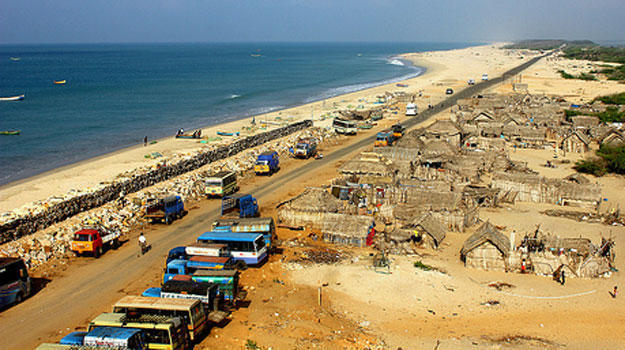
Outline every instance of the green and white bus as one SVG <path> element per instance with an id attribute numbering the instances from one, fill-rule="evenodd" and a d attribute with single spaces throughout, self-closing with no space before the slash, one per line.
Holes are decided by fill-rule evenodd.
<path id="1" fill-rule="evenodd" d="M 237 180 L 235 172 L 226 171 L 222 171 L 209 177 L 205 181 L 205 194 L 209 197 L 222 197 L 237 192 L 239 188 L 237 184 Z"/>

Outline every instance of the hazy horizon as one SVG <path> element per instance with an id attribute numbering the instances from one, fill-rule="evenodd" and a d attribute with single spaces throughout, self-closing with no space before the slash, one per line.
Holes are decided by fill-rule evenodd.
<path id="1" fill-rule="evenodd" d="M 527 39 L 591 40 L 601 42 L 623 42 L 625 1 L 610 0 L 594 3 L 558 0 L 547 2 L 533 0 L 515 3 L 487 0 L 477 0 L 470 2 L 441 1 L 437 2 L 398 0 L 347 0 L 343 1 L 319 0 L 314 2 L 301 0 L 250 1 L 154 0 L 138 0 L 131 2 L 87 2 L 80 0 L 53 2 L 42 0 L 23 2 L 10 0 L 4 3 L 0 18 L 0 44 L 161 43 L 316 42 L 448 42 L 452 43 L 513 41 Z"/>

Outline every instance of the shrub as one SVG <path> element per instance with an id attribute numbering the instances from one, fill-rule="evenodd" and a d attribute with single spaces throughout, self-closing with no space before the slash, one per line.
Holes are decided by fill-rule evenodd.
<path id="1" fill-rule="evenodd" d="M 606 104 L 623 105 L 625 105 L 625 92 L 621 93 L 604 96 L 598 97 L 594 100 L 596 100 L 600 101 Z"/>
<path id="2" fill-rule="evenodd" d="M 581 173 L 591 174 L 595 176 L 603 176 L 607 171 L 604 164 L 603 160 L 596 158 L 598 159 L 582 160 L 577 161 L 573 168 L 577 171 Z"/>

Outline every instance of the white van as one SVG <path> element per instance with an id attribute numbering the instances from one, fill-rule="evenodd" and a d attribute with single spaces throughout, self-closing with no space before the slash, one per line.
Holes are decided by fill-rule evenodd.
<path id="1" fill-rule="evenodd" d="M 417 108 L 416 104 L 412 103 L 408 103 L 406 106 L 406 111 L 405 115 L 408 116 L 416 116 L 417 114 Z"/>
<path id="2" fill-rule="evenodd" d="M 485 73 L 483 74 L 482 75 L 482 81 L 487 81 L 488 79 L 488 75 L 489 74 Z"/>

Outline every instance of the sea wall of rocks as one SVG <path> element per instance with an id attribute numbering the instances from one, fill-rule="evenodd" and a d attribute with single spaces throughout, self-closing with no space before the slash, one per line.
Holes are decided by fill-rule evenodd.
<path id="1" fill-rule="evenodd" d="M 75 215 L 103 205 L 113 200 L 120 198 L 120 194 L 130 194 L 156 184 L 197 169 L 207 164 L 233 156 L 243 151 L 307 128 L 312 126 L 312 120 L 306 120 L 237 140 L 227 145 L 203 151 L 191 156 L 165 160 L 156 167 L 149 168 L 144 171 L 131 172 L 109 184 L 102 185 L 87 192 L 80 192 L 57 199 L 52 198 L 23 213 L 3 215 L 0 225 L 0 244 L 6 243 L 41 230 Z"/>

